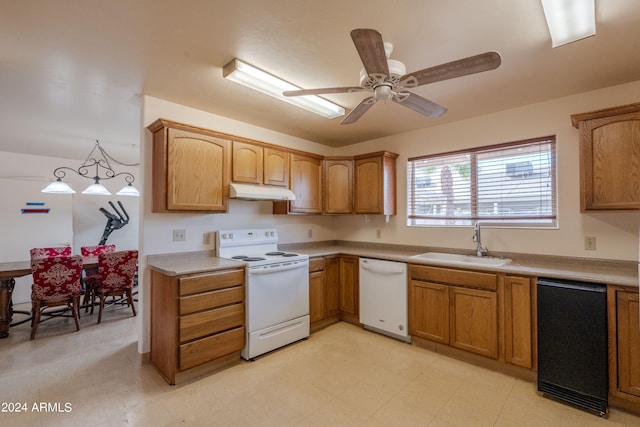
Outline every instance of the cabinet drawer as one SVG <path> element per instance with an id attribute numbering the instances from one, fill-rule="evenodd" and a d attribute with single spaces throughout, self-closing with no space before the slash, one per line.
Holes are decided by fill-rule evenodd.
<path id="1" fill-rule="evenodd" d="M 227 305 L 241 303 L 244 301 L 244 286 L 236 286 L 232 288 L 224 289 L 203 293 L 182 297 L 179 300 L 179 311 L 180 315 L 189 314 L 209 309 L 220 307 Z"/>
<path id="2" fill-rule="evenodd" d="M 189 341 L 219 332 L 244 325 L 244 304 L 235 304 L 216 309 L 190 315 L 180 317 L 179 321 L 180 341 L 182 343 Z"/>
<path id="3" fill-rule="evenodd" d="M 321 271 L 324 270 L 325 266 L 325 262 L 324 258 L 311 258 L 309 261 L 309 272 Z"/>
<path id="4" fill-rule="evenodd" d="M 224 271 L 199 275 L 186 276 L 179 279 L 179 292 L 180 296 L 188 295 L 236 286 L 244 284 L 244 270 L 238 269 L 239 270 L 228 271 Z"/>
<path id="5" fill-rule="evenodd" d="M 493 291 L 497 291 L 497 274 L 489 273 L 484 273 L 471 271 L 434 267 L 430 267 L 410 265 L 409 272 L 411 279 L 441 283 L 488 290 Z"/>
<path id="6" fill-rule="evenodd" d="M 214 335 L 185 344 L 179 346 L 179 370 L 184 370 L 210 361 L 242 349 L 245 343 L 245 331 L 244 327 L 239 327 L 234 329 Z"/>

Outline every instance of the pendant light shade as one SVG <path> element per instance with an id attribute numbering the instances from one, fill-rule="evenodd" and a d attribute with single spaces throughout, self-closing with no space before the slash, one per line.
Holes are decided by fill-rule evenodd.
<path id="1" fill-rule="evenodd" d="M 57 194 L 72 194 L 77 193 L 70 186 L 62 181 L 60 177 L 56 181 L 52 182 L 40 192 L 46 193 Z"/>
<path id="2" fill-rule="evenodd" d="M 130 196 L 139 197 L 140 194 L 138 189 L 135 187 L 130 183 L 128 185 L 124 186 L 121 190 L 116 193 L 116 195 L 123 196 Z"/>
<path id="3" fill-rule="evenodd" d="M 88 187 L 83 191 L 82 190 L 82 194 L 95 195 L 111 195 L 111 193 L 101 184 L 97 181 L 96 182 Z"/>

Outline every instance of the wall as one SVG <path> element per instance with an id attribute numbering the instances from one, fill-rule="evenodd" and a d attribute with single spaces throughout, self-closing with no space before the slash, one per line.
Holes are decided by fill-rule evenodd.
<path id="1" fill-rule="evenodd" d="M 421 245 L 449 248 L 462 248 L 473 251 L 472 227 L 432 228 L 410 227 L 406 226 L 406 161 L 411 157 L 556 134 L 558 170 L 557 178 L 559 199 L 558 215 L 560 228 L 552 230 L 483 228 L 482 242 L 489 250 L 499 251 L 624 260 L 638 260 L 638 236 L 640 213 L 580 213 L 579 180 L 578 130 L 571 126 L 570 115 L 640 101 L 640 81 L 567 97 L 396 136 L 383 138 L 338 149 L 339 156 L 386 149 L 398 153 L 398 214 L 386 223 L 380 216 L 364 217 L 340 217 L 336 223 L 336 233 L 345 240 Z M 597 250 L 591 252 L 584 249 L 584 236 L 596 236 Z M 376 238 L 377 229 L 381 230 L 381 239 Z"/>
<path id="2" fill-rule="evenodd" d="M 119 230 L 115 230 L 108 238 L 108 243 L 116 244 L 117 248 L 126 249 L 134 249 L 138 248 L 139 221 L 139 198 L 114 196 L 125 183 L 115 178 L 113 183 L 105 180 L 104 184 L 114 195 L 109 197 L 84 195 L 79 193 L 92 182 L 86 178 L 68 176 L 65 181 L 78 192 L 72 195 L 46 195 L 40 191 L 53 179 L 52 171 L 59 166 L 79 167 L 83 160 L 45 157 L 42 156 L 3 152 L 0 156 L 0 180 L 15 185 L 20 190 L 2 191 L 3 205 L 18 209 L 24 205 L 26 201 L 43 201 L 59 210 L 64 208 L 64 215 L 60 216 L 52 211 L 48 216 L 34 216 L 21 218 L 19 224 L 14 215 L 19 215 L 19 210 L 15 212 L 2 212 L 0 218 L 3 222 L 3 235 L 0 241 L 0 254 L 3 261 L 25 260 L 29 258 L 28 250 L 32 247 L 57 245 L 67 243 L 72 245 L 74 253 L 80 253 L 80 246 L 97 244 L 102 236 L 107 218 L 98 210 L 101 206 L 112 212 L 109 201 L 118 206 L 116 201 L 121 200 L 131 218 L 129 223 Z M 13 299 L 14 303 L 28 302 L 30 297 L 31 276 L 16 279 L 16 286 Z M 126 170 L 138 176 L 138 168 L 117 167 L 118 172 Z M 9 230 L 8 227 L 19 227 L 19 231 Z"/>

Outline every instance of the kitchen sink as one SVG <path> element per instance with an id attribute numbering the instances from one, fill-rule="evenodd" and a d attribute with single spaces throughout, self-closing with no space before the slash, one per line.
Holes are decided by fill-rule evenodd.
<path id="1" fill-rule="evenodd" d="M 502 266 L 509 263 L 513 260 L 506 258 L 501 258 L 486 256 L 480 257 L 473 255 L 466 255 L 449 253 L 433 252 L 424 253 L 412 256 L 413 258 L 417 258 L 451 264 L 462 265 Z"/>

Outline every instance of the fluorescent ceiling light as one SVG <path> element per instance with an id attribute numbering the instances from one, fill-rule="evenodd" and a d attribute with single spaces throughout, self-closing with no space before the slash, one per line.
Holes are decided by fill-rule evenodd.
<path id="1" fill-rule="evenodd" d="M 595 35 L 596 31 L 595 24 L 595 0 L 541 0 L 548 27 L 552 38 L 552 46 L 553 48 Z"/>
<path id="2" fill-rule="evenodd" d="M 283 101 L 297 106 L 327 118 L 331 119 L 345 115 L 345 109 L 342 107 L 318 96 L 313 95 L 293 97 L 286 97 L 282 95 L 282 91 L 293 90 L 300 90 L 301 88 L 285 81 L 238 59 L 235 58 L 223 67 L 223 77 Z"/>

